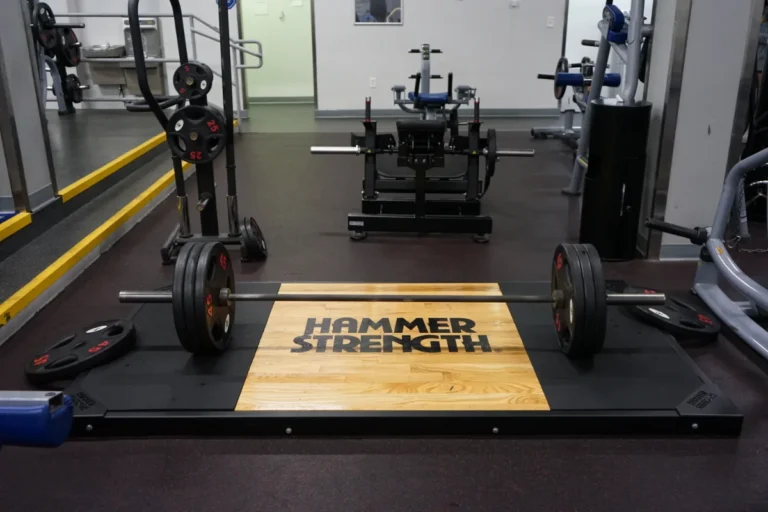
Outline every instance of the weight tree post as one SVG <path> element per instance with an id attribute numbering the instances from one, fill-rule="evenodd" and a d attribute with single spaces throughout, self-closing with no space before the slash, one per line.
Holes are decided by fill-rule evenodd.
<path id="1" fill-rule="evenodd" d="M 576 196 L 581 195 L 581 191 L 588 164 L 588 155 L 590 140 L 591 104 L 591 99 L 600 97 L 601 92 L 603 85 L 609 57 L 611 49 L 610 43 L 605 37 L 601 37 L 597 60 L 595 64 L 593 77 L 589 95 L 586 102 L 587 107 L 582 118 L 581 133 L 576 157 L 574 161 L 570 184 L 568 187 L 562 190 L 563 194 L 571 196 Z"/>
<path id="2" fill-rule="evenodd" d="M 239 218 L 237 198 L 236 173 L 236 168 L 234 146 L 234 122 L 232 88 L 230 40 L 229 13 L 228 2 L 224 0 L 218 0 L 219 13 L 220 47 L 222 65 L 223 103 L 225 118 L 227 186 L 227 212 L 230 236 L 240 236 Z"/>

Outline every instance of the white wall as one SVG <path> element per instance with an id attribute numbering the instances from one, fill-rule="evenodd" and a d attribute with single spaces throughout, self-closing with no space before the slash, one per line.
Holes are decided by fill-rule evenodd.
<path id="1" fill-rule="evenodd" d="M 108 43 L 121 45 L 125 44 L 123 21 L 123 17 L 127 15 L 127 0 L 112 1 L 96 0 L 54 0 L 49 3 L 59 19 L 66 20 L 66 12 L 93 13 L 113 13 L 120 16 L 113 18 L 82 18 L 81 21 L 86 24 L 86 29 L 75 29 L 83 46 L 104 44 Z M 183 0 L 181 4 L 183 14 L 195 14 L 214 26 L 218 27 L 218 7 L 215 0 Z M 197 51 L 197 60 L 204 62 L 217 72 L 222 72 L 219 44 L 196 35 Z M 172 18 L 161 18 L 161 25 L 165 58 L 179 58 L 174 25 Z M 166 0 L 142 0 L 140 4 L 140 15 L 151 14 L 171 14 L 170 3 Z M 222 106 L 221 80 L 216 76 L 216 83 L 208 98 L 210 102 L 216 105 Z M 123 108 L 122 103 L 92 102 L 84 102 L 80 108 Z M 172 82 L 172 75 L 179 64 L 165 64 L 168 94 L 175 94 Z M 229 14 L 231 38 L 238 38 L 238 20 L 236 9 L 232 9 Z M 95 87 L 90 91 L 86 91 L 86 96 L 97 97 L 103 95 L 115 96 L 117 88 L 108 87 L 102 92 L 99 87 Z M 191 35 L 188 21 L 185 21 L 186 36 L 189 58 L 193 59 Z M 198 23 L 195 27 L 202 32 L 217 36 L 212 31 Z M 78 70 L 68 70 L 82 77 L 82 64 Z M 55 103 L 48 103 L 49 108 L 57 108 Z"/>
<path id="2" fill-rule="evenodd" d="M 483 107 L 501 109 L 556 108 L 551 86 L 545 86 L 535 77 L 539 73 L 550 72 L 561 53 L 565 0 L 520 0 L 518 8 L 510 8 L 510 0 L 405 0 L 403 7 L 403 25 L 353 25 L 354 0 L 322 0 L 315 3 L 318 103 L 318 110 L 361 110 L 365 96 L 372 96 L 374 109 L 394 109 L 391 85 L 406 84 L 410 90 L 414 82 L 407 77 L 419 71 L 419 56 L 407 54 L 409 49 L 428 43 L 444 51 L 444 55 L 434 55 L 433 72 L 447 77 L 448 71 L 454 71 L 455 85 L 467 84 L 478 88 Z M 434 84 L 433 91 L 444 90 L 447 83 L 443 80 Z M 547 28 L 547 19 L 554 16 L 554 27 Z M 370 78 L 376 78 L 377 87 L 372 89 L 369 84 Z"/>
<path id="3" fill-rule="evenodd" d="M 312 47 L 311 0 L 271 0 L 267 5 L 266 15 L 256 7 L 265 4 L 257 4 L 246 0 L 241 3 L 241 12 L 243 39 L 258 39 L 268 55 L 264 60 L 263 68 L 246 71 L 249 98 L 314 97 L 314 80 Z M 250 65 L 258 63 L 255 57 L 247 56 L 246 63 Z"/>
<path id="4" fill-rule="evenodd" d="M 676 130 L 665 218 L 667 222 L 689 226 L 711 226 L 722 187 L 730 146 L 739 84 L 746 51 L 749 29 L 753 23 L 751 1 L 727 2 L 720 0 L 695 0 L 692 6 L 677 126 Z M 690 247 L 686 240 L 665 234 L 662 240 L 662 256 L 674 254 L 668 247 L 679 244 Z"/>

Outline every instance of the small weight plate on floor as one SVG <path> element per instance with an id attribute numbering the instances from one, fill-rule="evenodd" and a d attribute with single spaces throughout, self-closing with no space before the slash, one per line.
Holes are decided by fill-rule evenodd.
<path id="1" fill-rule="evenodd" d="M 75 67 L 80 64 L 81 56 L 81 51 L 78 43 L 78 39 L 74 31 L 70 28 L 62 28 L 57 30 L 62 43 L 56 48 L 56 52 L 57 59 L 67 67 Z"/>
<path id="2" fill-rule="evenodd" d="M 120 320 L 111 320 L 93 324 L 63 339 L 42 353 L 37 355 L 25 367 L 25 374 L 30 383 L 37 385 L 45 385 L 53 382 L 72 379 L 81 373 L 111 361 L 125 354 L 135 346 L 136 339 L 134 326 L 131 322 Z"/>
<path id="3" fill-rule="evenodd" d="M 194 303 L 197 337 L 200 342 L 198 354 L 216 355 L 225 351 L 228 347 L 235 318 L 235 302 L 221 302 L 220 293 L 223 288 L 229 288 L 231 292 L 235 292 L 235 283 L 234 272 L 229 253 L 223 244 L 216 242 L 211 242 L 204 246 L 198 258 L 194 289 Z"/>
<path id="4" fill-rule="evenodd" d="M 706 310 L 678 297 L 667 295 L 666 303 L 662 306 L 626 306 L 627 310 L 637 318 L 666 332 L 671 334 L 680 341 L 687 340 L 700 340 L 706 342 L 715 340 L 721 329 L 721 323 Z M 645 288 L 627 287 L 623 293 L 658 293 L 653 289 Z"/>
<path id="5" fill-rule="evenodd" d="M 56 22 L 55 16 L 51 8 L 47 3 L 40 2 L 33 8 L 31 24 L 34 36 L 42 47 L 48 50 L 52 49 L 58 45 L 60 40 L 58 32 L 54 25 Z"/>
<path id="6" fill-rule="evenodd" d="M 244 218 L 240 225 L 241 241 L 241 260 L 245 262 L 265 260 L 268 255 L 268 250 L 265 238 L 257 222 L 252 218 Z"/>
<path id="7" fill-rule="evenodd" d="M 186 327 L 187 334 L 186 338 L 180 338 L 181 345 L 188 351 L 195 354 L 200 352 L 201 341 L 198 338 L 196 326 L 197 324 L 195 307 L 195 288 L 197 265 L 199 258 L 205 243 L 201 242 L 195 242 L 186 245 L 192 245 L 184 272 L 183 287 L 183 316 Z"/>
<path id="8" fill-rule="evenodd" d="M 553 260 L 551 287 L 553 297 L 559 296 L 553 307 L 553 318 L 561 350 L 569 357 L 578 357 L 584 355 L 586 330 L 585 321 L 585 292 L 580 261 L 576 250 L 572 244 L 560 244 L 556 249 Z"/>
<path id="9" fill-rule="evenodd" d="M 486 170 L 487 176 L 494 176 L 498 157 L 497 134 L 495 129 L 489 129 L 487 132 L 487 139 Z"/>
<path id="10" fill-rule="evenodd" d="M 83 101 L 83 92 L 81 88 L 80 88 L 82 84 L 77 76 L 73 74 L 68 74 L 63 85 L 64 89 L 65 97 L 69 99 L 73 103 L 78 104 Z"/>
<path id="11" fill-rule="evenodd" d="M 567 88 L 566 86 L 560 86 L 556 85 L 557 81 L 556 80 L 558 73 L 567 73 L 569 70 L 569 62 L 567 58 L 561 57 L 558 61 L 556 66 L 555 75 L 554 95 L 557 100 L 559 100 L 563 98 Z"/>
<path id="12" fill-rule="evenodd" d="M 225 117 L 219 110 L 210 106 L 190 105 L 176 111 L 169 120 L 167 127 L 167 139 L 172 152 L 184 161 L 194 164 L 208 163 L 213 161 L 225 148 Z"/>
<path id="13" fill-rule="evenodd" d="M 190 253 L 195 243 L 186 243 L 179 252 L 174 268 L 172 292 L 172 302 L 174 325 L 179 339 L 182 345 L 186 348 L 190 336 L 186 321 L 184 305 L 186 283 L 185 278 L 185 274 L 189 259 Z"/>
<path id="14" fill-rule="evenodd" d="M 173 76 L 173 84 L 178 93 L 186 99 L 199 99 L 205 97 L 210 91 L 212 87 L 214 75 L 210 67 L 200 62 L 194 61 L 190 61 L 180 66 L 175 72 Z"/>
<path id="15" fill-rule="evenodd" d="M 585 304 L 586 348 L 584 355 L 597 354 L 603 349 L 607 325 L 607 310 L 605 280 L 600 257 L 595 248 L 589 244 L 580 244 L 576 246 L 583 272 L 586 300 Z"/>

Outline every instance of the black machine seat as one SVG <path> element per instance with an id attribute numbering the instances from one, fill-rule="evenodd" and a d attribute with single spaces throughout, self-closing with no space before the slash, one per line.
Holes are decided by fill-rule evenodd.
<path id="1" fill-rule="evenodd" d="M 445 133 L 447 126 L 446 122 L 442 120 L 423 120 L 418 119 L 414 120 L 399 120 L 396 122 L 398 133 L 402 139 L 403 135 L 421 133 L 433 133 L 441 135 Z"/>

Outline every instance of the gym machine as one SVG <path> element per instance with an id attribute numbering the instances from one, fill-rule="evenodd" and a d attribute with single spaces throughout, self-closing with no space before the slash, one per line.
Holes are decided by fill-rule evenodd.
<path id="1" fill-rule="evenodd" d="M 262 260 L 267 257 L 267 242 L 254 218 L 239 219 L 237 198 L 233 126 L 234 122 L 232 90 L 229 20 L 227 2 L 219 2 L 220 49 L 222 65 L 223 112 L 207 103 L 207 95 L 212 89 L 214 74 L 206 64 L 189 60 L 182 12 L 179 0 L 170 0 L 176 32 L 180 64 L 173 76 L 173 83 L 180 97 L 191 104 L 184 106 L 174 96 L 161 105 L 151 91 L 148 81 L 139 16 L 139 0 L 129 0 L 128 13 L 138 84 L 147 105 L 166 132 L 171 151 L 175 177 L 179 223 L 161 248 L 161 256 L 164 264 L 172 264 L 183 246 L 188 243 L 216 241 L 226 245 L 240 245 L 242 261 Z M 213 162 L 226 149 L 228 233 L 223 236 L 219 232 Z M 197 205 L 201 221 L 201 234 L 192 234 L 182 164 L 182 160 L 195 165 L 199 199 Z M 163 110 L 173 103 L 180 107 L 168 118 Z"/>
<path id="2" fill-rule="evenodd" d="M 351 134 L 351 147 L 311 147 L 311 154 L 338 155 L 364 155 L 365 163 L 362 197 L 362 213 L 348 214 L 348 229 L 353 240 L 364 240 L 369 232 L 448 233 L 471 233 L 478 244 L 488 242 L 492 231 L 492 218 L 481 214 L 481 200 L 489 188 L 496 169 L 496 162 L 502 157 L 533 157 L 534 150 L 498 150 L 496 130 L 487 130 L 486 138 L 481 136 L 480 101 L 475 96 L 476 90 L 468 86 L 456 87 L 457 99 L 452 97 L 453 75 L 449 72 L 447 93 L 430 93 L 430 80 L 443 77 L 431 74 L 431 55 L 443 52 L 426 44 L 409 52 L 421 54 L 422 70 L 414 76 L 416 89 L 404 98 L 405 86 L 394 86 L 395 102 L 404 112 L 420 115 L 418 119 L 396 121 L 398 136 L 377 133 L 377 122 L 371 119 L 371 98 L 365 98 L 364 135 Z M 467 170 L 461 174 L 443 175 L 427 172 L 435 168 L 445 168 L 445 155 L 459 155 L 467 157 Z M 397 154 L 397 166 L 411 169 L 414 173 L 394 175 L 378 169 L 377 157 L 381 154 Z M 467 135 L 459 135 L 458 108 L 471 102 L 474 108 Z M 485 157 L 485 177 L 480 176 L 480 157 Z M 449 142 L 444 142 L 447 128 L 451 130 Z M 390 194 L 380 198 L 381 193 Z M 449 198 L 458 195 L 460 199 Z"/>
<path id="3" fill-rule="evenodd" d="M 76 74 L 67 74 L 67 68 L 79 66 L 81 59 L 81 45 L 73 29 L 85 28 L 85 24 L 79 23 L 57 23 L 54 12 L 48 4 L 37 0 L 28 0 L 27 4 L 30 11 L 30 22 L 37 59 L 38 77 L 42 102 L 46 103 L 49 90 L 55 94 L 59 116 L 70 115 L 76 112 L 74 105 L 83 102 L 83 90 L 91 89 L 89 85 L 82 85 Z M 51 75 L 52 87 L 48 86 L 48 71 Z"/>
<path id="4" fill-rule="evenodd" d="M 737 196 L 741 195 L 741 185 L 748 173 L 759 173 L 768 162 L 768 149 L 764 149 L 736 163 L 726 177 L 724 187 L 720 197 L 712 228 L 697 227 L 692 229 L 651 219 L 646 221 L 646 227 L 686 238 L 696 245 L 702 246 L 699 261 L 692 291 L 702 299 L 724 324 L 729 326 L 732 331 L 764 358 L 768 360 L 768 331 L 757 322 L 768 320 L 768 290 L 741 270 L 731 256 L 728 249 L 732 246 L 732 241 L 726 239 L 726 232 Z M 719 285 L 720 277 L 746 300 L 733 300 Z"/>
<path id="5" fill-rule="evenodd" d="M 558 139 L 574 150 L 578 147 L 578 140 L 581 134 L 581 127 L 574 126 L 574 110 L 570 105 L 564 106 L 562 101 L 569 86 L 573 89 L 572 101 L 583 115 L 586 111 L 595 64 L 589 57 L 585 56 L 579 63 L 569 63 L 568 59 L 564 57 L 558 59 L 554 74 L 539 74 L 537 78 L 543 80 L 552 80 L 554 84 L 554 96 L 557 101 L 563 123 L 562 127 L 542 128 L 531 128 L 531 134 L 534 139 L 542 139 L 553 138 Z M 608 87 L 619 87 L 621 83 L 621 75 L 616 73 L 605 74 L 604 85 Z M 568 71 L 576 67 L 579 71 L 575 74 Z M 584 40 L 582 45 L 591 42 Z"/>
<path id="6" fill-rule="evenodd" d="M 650 104 L 634 101 L 639 81 L 644 81 L 650 41 L 653 33 L 652 25 L 644 23 L 645 0 L 632 0 L 630 13 L 626 14 L 613 4 L 613 0 L 608 0 L 603 10 L 603 18 L 598 24 L 601 35 L 597 57 L 591 82 L 590 95 L 591 101 L 586 102 L 586 109 L 583 116 L 582 129 L 570 183 L 562 193 L 575 196 L 581 195 L 585 175 L 588 171 L 590 147 L 593 123 L 606 122 L 605 115 L 610 116 L 623 106 L 629 110 L 637 107 L 650 109 Z M 601 99 L 602 88 L 611 84 L 606 82 L 609 56 L 612 48 L 625 64 L 623 85 L 618 95 L 614 98 Z M 593 47 L 594 41 L 584 40 L 582 44 Z M 596 121 L 595 109 L 602 111 L 596 115 L 601 118 Z M 644 143 L 638 146 L 646 147 Z M 627 133 L 626 137 L 633 136 Z"/>

